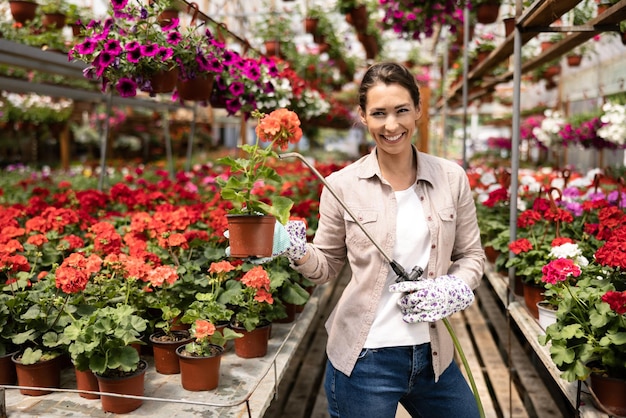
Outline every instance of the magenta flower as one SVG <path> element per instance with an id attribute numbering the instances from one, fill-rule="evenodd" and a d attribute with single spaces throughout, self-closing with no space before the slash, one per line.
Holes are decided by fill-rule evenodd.
<path id="1" fill-rule="evenodd" d="M 137 87 L 137 83 L 133 80 L 127 77 L 121 77 L 116 86 L 116 90 L 117 90 L 121 97 L 132 97 L 136 96 Z"/>
<path id="2" fill-rule="evenodd" d="M 142 57 L 143 56 L 142 52 L 140 48 L 136 48 L 127 51 L 126 57 L 129 62 L 137 64 Z"/>
<path id="3" fill-rule="evenodd" d="M 159 50 L 159 45 L 154 43 L 149 44 L 141 46 L 140 51 L 141 49 L 141 54 L 145 57 L 151 57 L 157 55 L 157 54 Z"/>
<path id="4" fill-rule="evenodd" d="M 98 45 L 98 43 L 89 38 L 88 38 L 83 41 L 83 42 L 76 45 L 75 50 L 80 54 L 90 54 L 94 53 L 95 50 Z"/>

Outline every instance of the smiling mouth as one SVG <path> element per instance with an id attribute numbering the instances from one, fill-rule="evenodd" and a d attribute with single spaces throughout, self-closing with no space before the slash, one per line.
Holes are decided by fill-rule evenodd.
<path id="1" fill-rule="evenodd" d="M 393 136 L 380 135 L 385 139 L 385 140 L 391 142 L 395 142 L 399 140 L 404 134 L 405 133 L 403 133 Z"/>

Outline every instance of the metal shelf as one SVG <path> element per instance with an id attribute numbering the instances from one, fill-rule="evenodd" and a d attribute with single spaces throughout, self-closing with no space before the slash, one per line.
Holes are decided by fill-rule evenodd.
<path id="1" fill-rule="evenodd" d="M 556 20 L 575 7 L 582 0 L 551 0 L 545 1 L 537 0 L 519 17 L 517 25 L 521 32 L 522 46 L 541 32 L 566 32 L 566 37 L 536 57 L 523 63 L 521 69 L 522 74 L 533 70 L 548 62 L 560 57 L 577 46 L 582 44 L 602 32 L 619 30 L 619 22 L 626 19 L 626 0 L 622 0 L 610 7 L 607 11 L 592 19 L 585 26 L 567 27 L 562 28 L 549 26 Z M 512 33 L 484 60 L 468 73 L 468 84 L 474 81 L 483 80 L 480 90 L 469 96 L 470 101 L 478 98 L 494 90 L 495 86 L 513 79 L 513 70 L 496 77 L 487 78 L 489 72 L 514 54 L 514 33 Z M 463 81 L 451 87 L 447 95 L 448 101 L 454 102 L 462 92 Z M 443 99 L 436 105 L 440 108 L 443 104 Z"/>

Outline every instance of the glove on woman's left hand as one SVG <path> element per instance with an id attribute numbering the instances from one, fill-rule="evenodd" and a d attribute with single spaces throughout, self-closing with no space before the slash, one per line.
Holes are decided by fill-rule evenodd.
<path id="1" fill-rule="evenodd" d="M 445 275 L 432 279 L 424 279 L 416 281 L 406 281 L 390 285 L 389 292 L 409 293 L 398 300 L 398 304 L 403 315 L 403 320 L 408 323 L 423 322 L 434 322 L 470 306 L 474 299 L 474 295 L 470 287 L 461 279 L 452 275 Z"/>

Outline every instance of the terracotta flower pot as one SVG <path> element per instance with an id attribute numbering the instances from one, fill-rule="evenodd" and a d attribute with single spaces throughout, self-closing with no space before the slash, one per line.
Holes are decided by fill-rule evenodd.
<path id="1" fill-rule="evenodd" d="M 568 55 L 567 58 L 567 63 L 569 67 L 579 67 L 582 61 L 582 55 Z"/>
<path id="2" fill-rule="evenodd" d="M 272 255 L 274 229 L 276 221 L 275 217 L 268 215 L 237 215 L 231 214 L 227 216 L 229 235 L 230 252 L 232 257 L 248 257 L 252 256 L 263 257 L 268 257 Z"/>
<path id="3" fill-rule="evenodd" d="M 42 23 L 44 27 L 58 30 L 63 28 L 66 23 L 66 15 L 62 13 L 45 13 L 42 18 Z"/>
<path id="4" fill-rule="evenodd" d="M 181 385 L 185 390 L 194 391 L 203 391 L 215 389 L 219 384 L 221 358 L 224 351 L 222 347 L 215 345 L 214 348 L 216 355 L 209 357 L 203 357 L 190 355 L 184 350 L 184 346 L 178 347 L 176 351 L 180 365 L 181 381 Z"/>
<path id="5" fill-rule="evenodd" d="M 107 377 L 97 374 L 96 375 L 98 382 L 100 392 L 140 396 L 144 396 L 144 381 L 147 364 L 144 360 L 140 360 L 139 366 L 135 372 L 127 376 L 119 377 Z M 106 412 L 121 414 L 129 413 L 140 407 L 143 403 L 142 399 L 125 398 L 105 395 L 101 395 L 101 399 L 102 409 Z"/>
<path id="6" fill-rule="evenodd" d="M 179 78 L 177 82 L 178 94 L 182 100 L 199 101 L 207 101 L 210 99 L 213 88 L 214 74 L 204 76 L 200 76 L 196 78 L 187 80 L 183 80 Z"/>
<path id="7" fill-rule="evenodd" d="M 160 331 L 151 335 L 149 339 L 153 348 L 154 364 L 156 371 L 161 374 L 176 374 L 180 373 L 179 359 L 176 353 L 177 348 L 193 340 L 188 331 L 171 331 L 175 339 L 166 339 L 165 333 Z"/>
<path id="8" fill-rule="evenodd" d="M 152 93 L 168 93 L 173 91 L 177 84 L 178 72 L 178 68 L 174 68 L 168 71 L 162 71 L 155 74 L 150 78 L 150 84 L 152 89 Z"/>
<path id="9" fill-rule="evenodd" d="M 269 340 L 270 336 L 271 324 L 260 326 L 251 331 L 248 331 L 244 328 L 236 327 L 232 327 L 233 330 L 244 335 L 243 336 L 234 340 L 235 354 L 241 358 L 253 358 L 264 357 L 267 353 Z"/>
<path id="10" fill-rule="evenodd" d="M 75 368 L 76 385 L 78 390 L 83 390 L 97 392 L 99 391 L 98 381 L 94 373 L 90 370 L 86 370 L 82 371 Z M 97 399 L 101 397 L 99 395 L 90 393 L 80 392 L 79 395 L 86 399 Z"/>
<path id="11" fill-rule="evenodd" d="M 23 0 L 10 0 L 9 2 L 11 14 L 14 20 L 18 23 L 24 24 L 28 21 L 32 21 L 36 15 L 36 11 L 38 4 L 34 2 Z"/>
<path id="12" fill-rule="evenodd" d="M 500 0 L 490 0 L 482 3 L 476 6 L 476 18 L 478 23 L 485 24 L 490 24 L 496 22 L 499 14 L 500 4 Z"/>
<path id="13" fill-rule="evenodd" d="M 173 8 L 169 9 L 166 9 L 161 12 L 157 18 L 157 21 L 161 27 L 168 25 L 169 24 L 170 24 L 173 19 L 178 18 L 179 14 L 178 10 Z"/>
<path id="14" fill-rule="evenodd" d="M 503 19 L 503 22 L 505 26 L 505 36 L 507 37 L 514 32 L 515 28 L 516 21 L 515 17 L 511 17 Z"/>
<path id="15" fill-rule="evenodd" d="M 8 353 L 0 357 L 0 385 L 10 385 L 15 384 L 17 379 L 16 370 L 16 366 L 12 360 L 12 356 L 17 353 L 15 352 Z"/>
<path id="16" fill-rule="evenodd" d="M 600 403 L 596 407 L 616 416 L 626 416 L 626 380 L 624 379 L 613 378 L 595 373 L 590 374 L 590 386 L 594 395 L 594 403 Z"/>
<path id="17" fill-rule="evenodd" d="M 20 362 L 21 353 L 14 353 L 11 358 L 14 363 L 16 368 L 17 380 L 19 386 L 26 386 L 44 388 L 60 388 L 61 361 L 59 357 L 33 364 L 25 365 Z M 20 389 L 20 393 L 24 395 L 37 396 L 45 395 L 53 392 L 52 391 L 31 389 Z"/>
<path id="18" fill-rule="evenodd" d="M 265 44 L 266 55 L 271 56 L 278 56 L 279 54 L 279 41 L 273 40 L 267 40 L 269 41 L 265 41 L 264 46 Z"/>
<path id="19" fill-rule="evenodd" d="M 528 310 L 533 316 L 536 320 L 539 318 L 537 303 L 544 299 L 543 293 L 545 290 L 543 286 L 536 285 L 534 284 L 524 283 L 523 287 L 524 289 L 524 298 L 525 304 Z"/>

